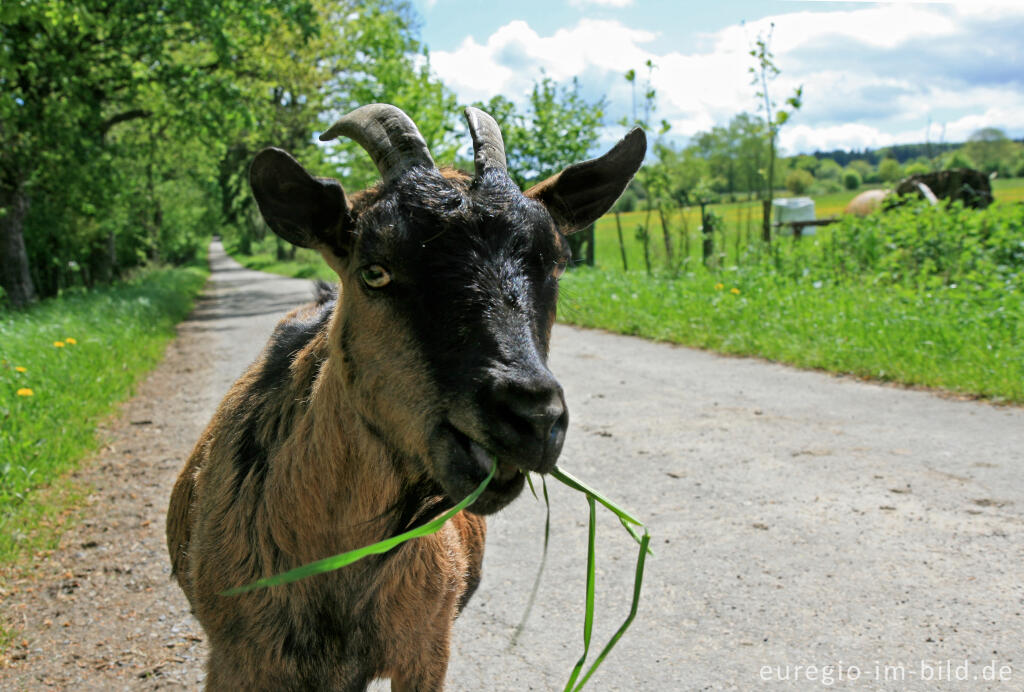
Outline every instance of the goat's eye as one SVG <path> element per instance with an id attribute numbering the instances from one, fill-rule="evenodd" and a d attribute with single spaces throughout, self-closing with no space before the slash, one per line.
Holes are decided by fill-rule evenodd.
<path id="1" fill-rule="evenodd" d="M 557 261 L 554 265 L 551 271 L 551 276 L 558 279 L 563 275 L 566 269 L 567 263 L 567 258 L 562 258 Z"/>
<path id="2" fill-rule="evenodd" d="M 391 273 L 381 265 L 375 264 L 363 268 L 360 273 L 360 277 L 365 285 L 371 288 L 380 288 L 391 282 Z"/>

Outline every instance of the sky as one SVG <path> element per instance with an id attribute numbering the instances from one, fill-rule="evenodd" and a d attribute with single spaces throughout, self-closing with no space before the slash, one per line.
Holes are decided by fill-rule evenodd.
<path id="1" fill-rule="evenodd" d="M 421 19 L 420 36 L 430 51 L 432 68 L 463 104 L 501 94 L 524 106 L 534 82 L 544 74 L 566 84 L 576 76 L 587 99 L 608 98 L 607 124 L 602 140 L 610 143 L 626 131 L 616 121 L 633 113 L 633 95 L 623 73 L 635 68 L 641 81 L 647 78 L 646 60 L 656 65 L 650 80 L 657 93 L 656 119 L 670 122 L 669 141 L 678 145 L 743 111 L 759 113 L 749 68 L 755 64 L 749 52 L 758 36 L 768 37 L 779 73 L 769 90 L 780 105 L 802 85 L 804 105 L 780 131 L 780 144 L 785 154 L 837 149 L 861 149 L 916 142 L 962 142 L 981 127 L 997 127 L 1016 139 L 1024 137 L 1024 0 L 967 0 L 899 2 L 833 2 L 825 0 L 525 0 L 413 0 Z"/>

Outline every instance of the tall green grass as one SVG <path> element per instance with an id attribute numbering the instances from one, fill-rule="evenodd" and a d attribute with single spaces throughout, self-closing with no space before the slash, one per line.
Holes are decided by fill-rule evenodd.
<path id="1" fill-rule="evenodd" d="M 174 336 L 174 325 L 188 313 L 206 277 L 206 270 L 198 266 L 145 270 L 129 280 L 90 292 L 76 291 L 43 302 L 25 311 L 0 311 L 0 562 L 8 561 L 24 549 L 36 547 L 47 540 L 46 532 L 37 531 L 39 522 L 63 509 L 59 506 L 45 506 L 39 492 L 96 447 L 95 425 L 129 394 L 137 380 L 160 360 L 167 342 Z"/>
<path id="2" fill-rule="evenodd" d="M 720 221 L 714 234 L 715 255 L 720 264 L 749 264 L 758 254 L 757 240 L 761 237 L 762 219 L 762 204 L 760 200 L 739 200 L 714 204 L 707 207 Z M 596 223 L 596 264 L 607 269 L 623 269 L 616 224 L 621 225 L 629 270 L 645 269 L 643 244 L 637 235 L 637 228 L 645 225 L 647 212 L 643 209 L 619 215 L 618 223 L 614 214 L 605 215 Z M 663 217 L 668 225 L 675 263 L 694 265 L 702 261 L 700 208 L 695 206 L 671 210 Z M 816 218 L 839 217 L 851 199 L 869 187 L 853 191 L 842 191 L 814 197 Z M 656 210 L 651 214 L 648 231 L 650 235 L 649 248 L 652 264 L 656 267 L 663 267 L 667 264 L 661 215 Z M 993 193 L 997 202 L 1008 203 L 1024 201 L 1024 178 L 993 180 Z M 804 231 L 827 239 L 836 230 L 831 225 Z M 774 234 L 786 242 L 788 230 L 773 229 Z"/>
<path id="3" fill-rule="evenodd" d="M 638 272 L 623 273 L 599 269 L 581 269 L 564 276 L 559 319 L 572 324 L 599 328 L 733 354 L 758 356 L 800 366 L 888 381 L 939 388 L 1024 404 L 1024 312 L 1020 292 L 1003 296 L 979 295 L 971 289 L 945 288 L 921 292 L 895 287 L 881 287 L 860 281 L 837 283 L 782 280 L 768 273 L 748 271 L 714 275 L 702 270 L 675 278 L 662 274 L 652 278 Z"/>
<path id="4" fill-rule="evenodd" d="M 702 261 L 697 210 L 678 210 L 667 218 L 676 260 L 667 268 L 660 216 L 652 214 L 650 248 L 654 273 L 648 277 L 636 225 L 644 222 L 644 211 L 620 215 L 629 269 L 623 272 L 615 216 L 607 215 L 596 224 L 596 268 L 577 267 L 562 278 L 561 321 L 736 354 L 755 355 L 800 366 L 937 388 L 1004 401 L 1024 403 L 1024 206 L 1013 200 L 1024 197 L 1024 179 L 995 181 L 996 205 L 984 210 L 914 205 L 863 219 L 848 217 L 799 240 L 780 235 L 770 248 L 760 243 L 760 203 L 756 201 L 712 206 L 723 221 L 710 269 Z M 294 266 L 275 261 L 270 240 L 254 257 L 234 255 L 249 266 L 287 274 L 335 278 L 317 254 L 299 249 Z M 843 192 L 818 198 L 819 217 L 843 207 L 856 192 Z"/>
<path id="5" fill-rule="evenodd" d="M 625 272 L 608 266 L 607 255 L 597 269 L 580 268 L 563 276 L 560 318 L 568 322 L 736 354 L 755 355 L 807 367 L 932 387 L 1020 403 L 1024 396 L 1024 205 L 998 204 L 984 211 L 915 205 L 862 219 L 848 218 L 830 228 L 830 233 L 753 250 L 746 261 L 711 270 L 698 263 L 648 276 L 641 270 Z"/>

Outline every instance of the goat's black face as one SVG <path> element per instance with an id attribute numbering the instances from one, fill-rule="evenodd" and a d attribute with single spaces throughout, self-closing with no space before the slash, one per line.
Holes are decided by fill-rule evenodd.
<path id="1" fill-rule="evenodd" d="M 495 478 L 472 508 L 482 514 L 500 509 L 522 491 L 524 469 L 545 473 L 553 467 L 562 448 L 568 417 L 561 387 L 546 365 L 550 332 L 555 316 L 559 277 L 568 260 L 568 244 L 543 206 L 525 197 L 503 173 L 488 173 L 472 181 L 443 177 L 438 171 L 418 168 L 392 184 L 358 217 L 352 253 L 346 263 L 340 332 L 348 380 L 358 390 L 365 420 L 410 458 L 422 460 L 422 469 L 454 502 L 469 494 L 497 462 Z"/>
<path id="2" fill-rule="evenodd" d="M 415 125 L 393 105 L 367 105 L 342 118 L 323 137 L 345 134 L 358 140 L 376 161 L 385 183 L 350 205 L 337 182 L 313 178 L 292 158 L 281 150 L 265 149 L 254 161 L 249 176 L 260 210 L 275 233 L 295 244 L 319 249 L 341 278 L 344 290 L 330 331 L 332 375 L 341 378 L 356 413 L 400 463 L 410 484 L 427 484 L 456 502 L 472 492 L 496 464 L 495 478 L 471 508 L 484 514 L 500 509 L 522 491 L 525 471 L 550 472 L 560 453 L 569 421 L 561 387 L 546 365 L 560 276 L 570 257 L 564 236 L 593 222 L 612 205 L 641 164 L 646 148 L 643 132 L 635 129 L 602 157 L 568 167 L 523 194 L 508 177 L 498 124 L 480 110 L 466 109 L 474 144 L 476 176 L 438 172 Z"/>

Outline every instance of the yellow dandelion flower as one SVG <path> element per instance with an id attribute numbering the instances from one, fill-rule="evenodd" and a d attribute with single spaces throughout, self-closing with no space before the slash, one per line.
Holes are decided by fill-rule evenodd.
<path id="1" fill-rule="evenodd" d="M 734 287 L 730 289 L 730 292 L 735 295 L 739 295 L 741 293 L 740 289 Z"/>
<path id="2" fill-rule="evenodd" d="M 57 348 L 64 348 L 65 346 L 65 342 L 61 341 L 55 341 L 54 343 L 53 341 L 53 346 Z"/>
<path id="3" fill-rule="evenodd" d="M 34 395 L 33 389 L 27 388 L 21 388 L 16 391 L 17 396 L 25 397 L 29 397 Z"/>
<path id="4" fill-rule="evenodd" d="M 716 290 L 720 290 L 724 289 L 724 284 L 720 283 L 716 283 L 714 286 L 715 291 Z"/>
<path id="5" fill-rule="evenodd" d="M 15 366 L 14 370 L 20 373 L 24 373 L 27 372 L 27 368 L 23 366 Z"/>
<path id="6" fill-rule="evenodd" d="M 78 343 L 76 339 L 72 337 L 69 337 L 65 339 L 65 343 L 74 345 Z"/>

